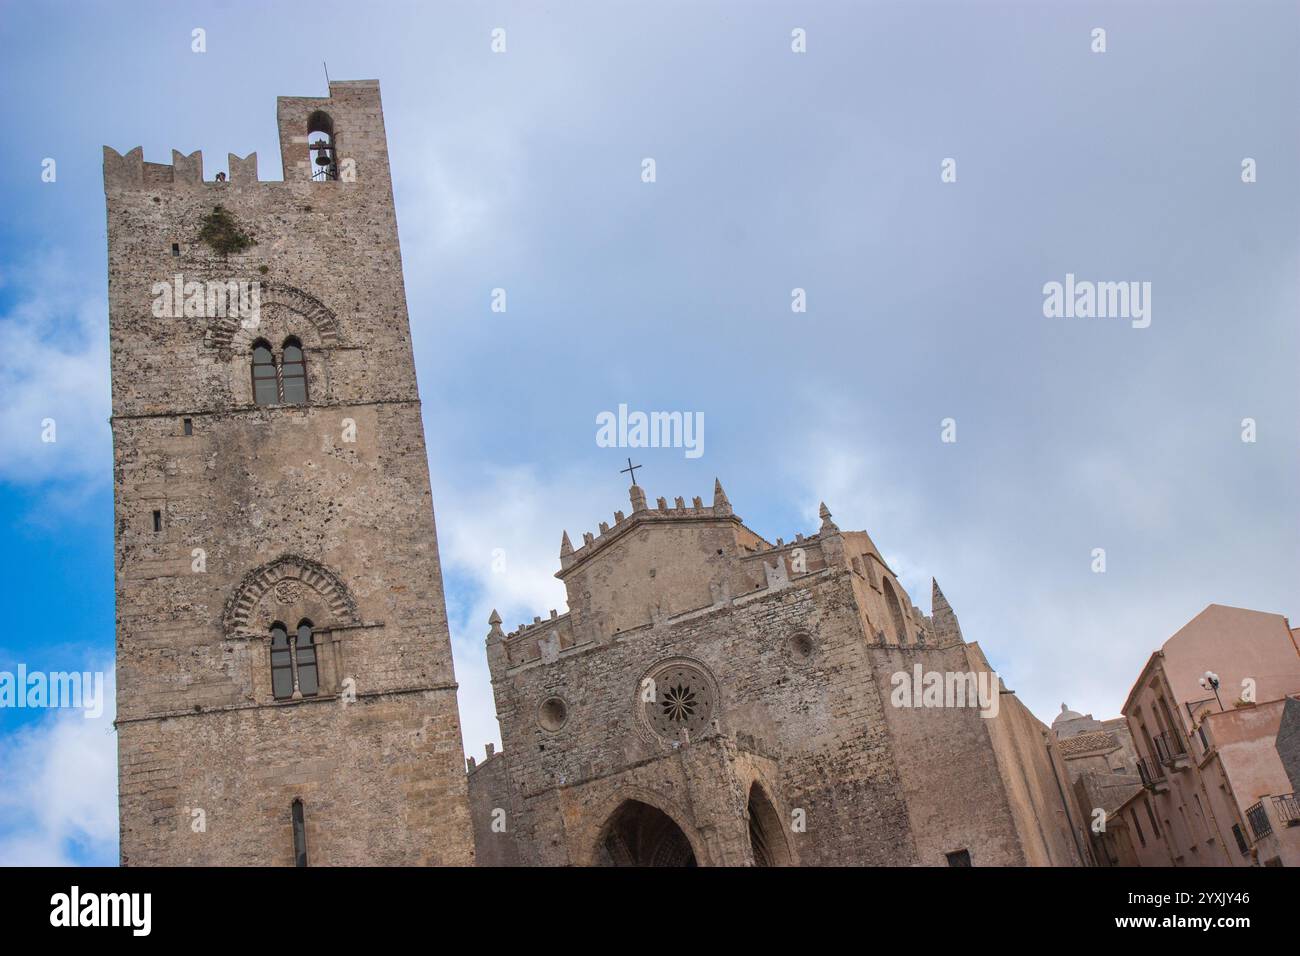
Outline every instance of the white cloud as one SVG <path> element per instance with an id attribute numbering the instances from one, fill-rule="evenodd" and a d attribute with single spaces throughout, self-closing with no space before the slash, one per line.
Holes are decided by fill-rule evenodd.
<path id="1" fill-rule="evenodd" d="M 579 494 L 573 480 L 541 478 L 532 467 L 497 468 L 485 467 L 478 482 L 445 496 L 440 507 L 440 546 L 443 562 L 474 580 L 483 591 L 482 604 L 486 607 L 497 606 L 501 611 L 522 612 L 527 608 L 554 607 L 565 599 L 563 585 L 552 576 L 558 568 L 561 532 L 559 515 L 577 513 L 590 496 Z M 481 616 L 485 631 L 487 613 Z M 448 498 L 454 499 L 454 506 L 449 506 Z M 593 513 L 591 524 L 599 518 Z"/>
<path id="2" fill-rule="evenodd" d="M 1077 710 L 1105 719 L 1116 716 L 1141 667 L 1162 642 L 1211 602 L 1226 600 L 1170 562 L 1153 570 L 1114 562 L 1116 557 L 1131 562 L 1144 541 L 1139 536 L 1112 550 L 1112 568 L 1105 574 L 1092 574 L 1088 547 L 1093 538 L 1078 539 L 1073 525 L 1064 525 L 1052 514 L 1058 498 L 1048 494 L 1007 502 L 1007 489 L 976 474 L 964 477 L 960 511 L 939 511 L 920 497 L 911 471 L 895 478 L 883 465 L 889 450 L 866 450 L 851 438 L 861 430 L 836 426 L 808 435 L 806 451 L 789 459 L 805 513 L 814 514 L 817 500 L 825 498 L 841 530 L 867 530 L 917 606 L 929 610 L 931 575 L 938 578 L 962 625 L 965 640 L 979 643 L 989 660 L 1036 715 L 1049 722 L 1063 700 Z M 1084 514 L 1115 514 L 1120 525 L 1158 526 L 1184 505 L 1167 485 L 1150 489 L 1126 474 L 1115 456 L 1091 451 L 1074 458 L 1055 495 L 1076 494 L 1085 500 Z M 939 480 L 932 477 L 928 487 L 933 494 Z"/>
<path id="3" fill-rule="evenodd" d="M 113 730 L 115 690 L 112 662 L 90 665 L 104 673 L 105 710 L 98 718 L 86 718 L 81 710 L 53 710 L 33 724 L 0 738 L 0 779 L 6 782 L 0 790 L 0 865 L 42 865 L 111 864 L 116 861 L 118 836 L 116 760 L 116 736 Z"/>
<path id="4" fill-rule="evenodd" d="M 0 319 L 0 449 L 0 479 L 18 483 L 107 481 L 111 473 L 110 394 L 106 303 L 103 297 L 67 266 L 61 254 L 53 253 L 32 260 L 18 271 L 0 279 L 16 300 Z M 46 420 L 54 421 L 53 442 L 43 441 Z"/>
<path id="5" fill-rule="evenodd" d="M 889 480 L 886 469 L 874 458 L 842 436 L 856 433 L 846 425 L 842 435 L 823 433 L 810 436 L 806 450 L 790 459 L 801 498 L 801 508 L 814 528 L 820 524 L 818 513 L 821 501 L 826 503 L 841 531 L 866 531 L 881 550 L 882 556 L 903 584 L 913 604 L 928 611 L 930 570 L 914 557 L 921 542 L 916 535 L 922 506 L 908 485 Z"/>
<path id="6" fill-rule="evenodd" d="M 601 520 L 613 520 L 592 503 L 601 496 L 577 474 L 543 475 L 533 467 L 471 468 L 454 475 L 438 475 L 439 462 L 433 459 L 434 485 L 443 489 L 437 494 L 439 546 L 447 592 L 464 743 L 468 753 L 482 757 L 481 744 L 500 741 L 484 646 L 490 612 L 497 608 L 507 631 L 555 607 L 562 614 L 567 608 L 564 585 L 553 576 L 559 568 L 560 539 L 567 520 L 571 538 L 580 539 L 580 531 L 593 527 Z"/>

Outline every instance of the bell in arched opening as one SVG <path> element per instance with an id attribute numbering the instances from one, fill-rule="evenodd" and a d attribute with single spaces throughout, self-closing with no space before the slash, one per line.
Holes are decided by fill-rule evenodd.
<path id="1" fill-rule="evenodd" d="M 338 179 L 335 137 L 333 122 L 329 115 L 322 111 L 316 111 L 308 119 L 308 134 L 307 138 L 310 161 L 309 168 L 312 181 L 329 181 Z"/>

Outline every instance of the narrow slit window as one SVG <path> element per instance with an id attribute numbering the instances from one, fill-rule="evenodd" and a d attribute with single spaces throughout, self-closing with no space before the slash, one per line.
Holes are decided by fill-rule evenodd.
<path id="1" fill-rule="evenodd" d="M 183 435 L 188 437 L 193 435 L 193 422 L 192 418 L 183 418 Z"/>
<path id="2" fill-rule="evenodd" d="M 178 243 L 173 243 L 171 246 L 171 255 L 174 257 L 179 257 L 180 253 L 180 248 Z"/>
<path id="3" fill-rule="evenodd" d="M 295 862 L 296 867 L 307 867 L 307 854 L 305 828 L 305 813 L 302 799 L 295 799 L 292 804 L 292 820 Z"/>
<path id="4" fill-rule="evenodd" d="M 153 510 L 152 515 L 153 531 L 156 533 L 162 531 L 162 514 L 160 510 Z"/>

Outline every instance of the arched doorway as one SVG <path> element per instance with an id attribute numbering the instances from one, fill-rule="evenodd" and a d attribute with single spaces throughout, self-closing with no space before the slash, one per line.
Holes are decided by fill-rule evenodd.
<path id="1" fill-rule="evenodd" d="M 670 817 L 661 810 L 637 800 L 627 800 L 618 807 L 604 828 L 597 848 L 595 864 L 606 866 L 692 867 L 697 865 L 695 854 L 686 835 Z"/>
<path id="2" fill-rule="evenodd" d="M 784 866 L 791 865 L 789 849 L 785 839 L 780 816 L 760 785 L 756 783 L 751 786 L 747 809 L 750 844 L 755 866 Z"/>

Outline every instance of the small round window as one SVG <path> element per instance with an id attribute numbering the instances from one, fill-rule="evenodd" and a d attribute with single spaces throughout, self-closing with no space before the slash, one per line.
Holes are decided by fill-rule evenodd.
<path id="1" fill-rule="evenodd" d="M 554 696 L 544 700 L 539 709 L 538 723 L 543 729 L 550 732 L 556 732 L 563 726 L 567 719 L 567 707 L 562 698 Z"/>
<path id="2" fill-rule="evenodd" d="M 788 644 L 791 656 L 797 661 L 803 662 L 811 659 L 814 652 L 814 644 L 811 638 L 806 634 L 801 633 L 790 637 Z"/>

